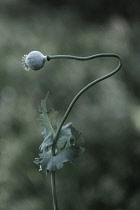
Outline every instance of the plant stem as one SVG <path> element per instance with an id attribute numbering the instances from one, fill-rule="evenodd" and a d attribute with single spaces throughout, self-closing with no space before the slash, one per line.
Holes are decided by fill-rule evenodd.
<path id="1" fill-rule="evenodd" d="M 55 171 L 52 171 L 51 174 L 51 184 L 52 192 L 53 206 L 54 210 L 58 210 L 57 197 L 56 190 L 55 175 Z M 52 156 L 55 156 L 55 144 L 53 144 L 52 147 Z"/>
<path id="2" fill-rule="evenodd" d="M 54 210 L 58 210 L 57 200 L 56 191 L 55 178 L 55 171 L 52 171 L 51 174 L 51 183 L 52 191 L 53 205 Z"/>
<path id="3" fill-rule="evenodd" d="M 118 72 L 121 68 L 122 64 L 122 60 L 121 59 L 118 55 L 110 53 L 101 53 L 103 54 L 90 55 L 92 56 L 84 57 L 80 57 L 68 55 L 61 55 L 47 56 L 47 59 L 48 61 L 52 59 L 62 59 L 60 58 L 67 59 L 71 59 L 84 61 L 93 59 L 101 57 L 114 57 L 118 59 L 119 60 L 119 64 L 118 64 L 117 68 L 110 73 L 106 74 L 106 75 L 99 78 L 93 81 L 86 86 L 80 91 L 79 92 L 73 99 L 65 113 L 63 118 L 58 128 L 54 138 L 54 143 L 52 147 L 52 155 L 55 156 L 55 145 L 57 141 L 59 134 L 63 125 L 72 109 L 74 105 L 80 96 L 87 90 L 94 85 L 98 83 L 103 80 L 104 80 Z M 53 170 L 51 173 L 51 180 L 52 190 L 53 204 L 54 210 L 58 210 L 57 201 L 56 191 L 55 180 L 55 173 Z"/>
<path id="4" fill-rule="evenodd" d="M 64 116 L 57 130 L 54 140 L 55 144 L 54 145 L 56 144 L 59 134 L 63 125 L 72 109 L 74 105 L 80 96 L 87 90 L 94 85 L 110 77 L 115 74 L 120 70 L 122 66 L 122 62 L 121 58 L 117 54 L 107 53 L 101 53 L 103 54 L 98 54 L 85 57 L 81 57 L 68 55 L 59 55 L 47 56 L 47 59 L 48 61 L 52 59 L 71 59 L 83 61 L 89 60 L 101 57 L 114 57 L 118 59 L 119 61 L 119 63 L 116 69 L 111 72 L 93 81 L 87 85 L 80 91 L 78 93 L 73 99 L 64 115 Z"/>

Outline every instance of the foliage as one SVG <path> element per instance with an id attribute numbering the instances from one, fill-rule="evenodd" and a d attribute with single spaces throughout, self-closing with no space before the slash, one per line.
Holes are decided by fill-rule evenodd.
<path id="1" fill-rule="evenodd" d="M 44 137 L 44 139 L 41 145 L 40 144 L 40 149 L 42 153 L 39 154 L 40 157 L 33 162 L 40 166 L 40 170 L 44 169 L 48 171 L 54 171 L 63 167 L 63 163 L 67 162 L 67 161 L 71 163 L 75 163 L 80 154 L 85 150 L 81 147 L 83 144 L 83 139 L 79 133 L 76 129 L 72 127 L 72 123 L 69 123 L 62 127 L 60 134 L 56 142 L 54 140 L 55 135 L 58 128 L 57 124 L 58 118 L 58 112 L 53 109 L 47 111 L 46 104 L 48 100 L 48 93 L 44 100 L 41 101 L 41 105 L 39 108 L 40 113 L 41 111 L 40 118 L 41 123 L 45 128 L 42 134 Z M 52 156 L 52 146 L 56 143 L 56 147 L 55 156 Z"/>

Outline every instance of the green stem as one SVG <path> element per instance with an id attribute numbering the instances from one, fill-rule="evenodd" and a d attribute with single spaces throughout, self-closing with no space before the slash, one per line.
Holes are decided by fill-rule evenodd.
<path id="1" fill-rule="evenodd" d="M 55 176 L 55 171 L 52 171 L 51 174 L 51 184 L 52 192 L 53 206 L 54 210 L 58 210 L 57 197 L 56 191 Z M 52 156 L 55 156 L 55 144 L 53 144 L 52 147 Z"/>
<path id="2" fill-rule="evenodd" d="M 83 88 L 73 99 L 64 115 L 64 116 L 58 128 L 54 138 L 54 143 L 52 147 L 52 155 L 55 156 L 55 145 L 57 141 L 59 135 L 62 127 L 72 109 L 79 97 L 87 90 L 94 85 L 98 83 L 103 80 L 104 80 L 118 72 L 121 68 L 122 64 L 122 60 L 121 59 L 118 55 L 109 53 L 101 53 L 103 54 L 90 55 L 92 56 L 84 57 L 80 57 L 68 55 L 61 55 L 47 56 L 47 59 L 48 61 L 52 59 L 71 59 L 84 61 L 93 59 L 101 57 L 114 57 L 118 59 L 119 60 L 119 64 L 118 64 L 117 68 L 110 73 L 106 74 L 106 75 L 99 78 L 93 81 Z M 51 172 L 51 178 L 52 190 L 53 204 L 54 210 L 58 210 L 57 201 L 56 193 L 55 178 L 55 171 Z"/>
<path id="3" fill-rule="evenodd" d="M 80 57 L 68 55 L 59 55 L 47 56 L 47 59 L 48 61 L 52 59 L 71 59 L 84 61 L 93 59 L 97 58 L 106 57 L 113 57 L 118 59 L 119 61 L 119 63 L 116 69 L 109 73 L 104 76 L 101 77 L 93 81 L 86 86 L 79 92 L 78 93 L 73 99 L 64 115 L 64 116 L 57 130 L 54 140 L 55 144 L 56 144 L 59 134 L 63 125 L 72 109 L 74 105 L 80 96 L 87 90 L 94 85 L 102 81 L 103 80 L 108 79 L 106 78 L 110 77 L 115 74 L 120 70 L 122 66 L 122 62 L 121 58 L 117 54 L 107 53 L 101 53 L 103 54 L 98 54 L 85 57 Z"/>
<path id="4" fill-rule="evenodd" d="M 52 191 L 53 205 L 54 210 L 58 210 L 57 199 L 56 191 L 55 178 L 55 171 L 52 171 L 51 174 L 51 183 Z"/>

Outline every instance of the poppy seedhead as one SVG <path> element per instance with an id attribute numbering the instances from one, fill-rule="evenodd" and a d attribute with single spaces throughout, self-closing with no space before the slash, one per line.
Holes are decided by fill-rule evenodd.
<path id="1" fill-rule="evenodd" d="M 23 68 L 27 71 L 32 70 L 30 69 L 37 71 L 35 70 L 39 70 L 44 66 L 46 59 L 47 61 L 47 56 L 44 56 L 41 52 L 37 51 L 31 51 L 28 55 L 24 55 L 22 58 L 22 62 Z"/>

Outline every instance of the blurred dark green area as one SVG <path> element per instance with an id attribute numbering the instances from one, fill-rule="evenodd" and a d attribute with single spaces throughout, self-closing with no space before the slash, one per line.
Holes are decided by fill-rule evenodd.
<path id="1" fill-rule="evenodd" d="M 41 71 L 36 72 L 32 71 L 28 72 L 21 67 L 21 57 L 33 50 L 38 50 L 45 54 L 68 54 L 86 56 L 97 53 L 107 52 L 119 54 L 123 60 L 123 68 L 119 73 L 87 91 L 79 100 L 73 109 L 67 122 L 73 122 L 74 126 L 82 132 L 86 140 L 84 154 L 77 165 L 65 164 L 65 167 L 57 172 L 56 176 L 59 210 L 79 210 L 140 210 L 140 204 L 140 110 L 140 63 L 140 1 L 122 1 L 100 0 L 96 1 L 64 0 L 59 1 L 23 0 L 1 0 L 0 6 L 0 101 L 0 210 L 52 210 L 52 204 L 50 180 L 50 174 L 48 174 L 46 186 L 44 179 L 33 162 L 34 158 L 38 156 L 39 150 L 38 148 L 42 141 L 41 131 L 43 130 L 37 119 L 39 114 L 38 107 L 48 91 L 50 92 L 50 100 L 48 106 L 60 110 L 60 119 L 61 119 L 73 97 L 79 90 L 91 81 L 107 73 L 115 68 L 117 64 L 115 59 L 108 58 L 85 62 L 66 60 L 55 60 L 47 62 Z"/>

